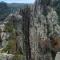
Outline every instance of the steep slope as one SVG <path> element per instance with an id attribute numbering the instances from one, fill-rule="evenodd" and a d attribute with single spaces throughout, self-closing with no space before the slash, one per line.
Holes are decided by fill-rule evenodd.
<path id="1" fill-rule="evenodd" d="M 10 52 L 7 52 L 13 54 L 19 52 L 17 53 L 21 53 L 23 54 L 23 58 L 21 59 L 28 60 L 55 60 L 56 52 L 60 51 L 59 49 L 60 47 L 60 26 L 58 24 L 58 16 L 56 10 L 55 12 L 55 8 L 53 8 L 52 3 L 53 5 L 53 0 L 36 0 L 35 4 L 33 4 L 35 5 L 31 7 L 31 11 L 30 8 L 28 6 L 25 8 L 13 14 L 11 14 L 4 20 L 7 22 L 9 22 L 7 26 L 8 29 L 5 31 L 9 31 L 7 32 L 11 33 L 11 35 L 10 39 L 7 41 L 11 41 L 10 42 L 8 46 L 9 47 L 8 51 Z M 11 27 L 12 25 L 13 29 L 11 31 Z M 11 45 L 13 44 L 15 45 L 12 47 Z M 19 59 L 21 58 L 17 59 L 17 60 L 21 60 Z M 12 41 L 12 44 L 10 44 L 11 42 Z M 11 39 L 12 36 L 13 39 Z M 13 41 L 15 42 L 14 44 L 13 42 Z"/>
<path id="2" fill-rule="evenodd" d="M 47 1 L 49 0 L 36 0 L 34 10 L 33 19 L 30 21 L 34 23 L 31 23 L 32 28 L 31 26 L 30 29 L 30 38 L 31 44 L 32 58 L 35 60 L 39 59 L 38 60 L 40 59 L 41 60 L 45 59 L 43 60 L 54 60 L 54 55 L 56 54 L 53 47 L 53 50 L 51 44 L 50 40 L 51 42 L 50 36 L 54 34 L 56 34 L 60 35 L 60 28 L 58 24 L 58 16 L 56 12 L 52 6 L 50 5 L 53 3 L 52 0 Z M 53 42 L 54 42 L 54 41 L 53 40 Z M 45 44 L 45 42 L 46 42 L 46 43 Z M 55 48 L 55 50 L 56 50 L 56 49 Z M 52 51 L 53 51 L 53 52 L 52 53 Z"/>

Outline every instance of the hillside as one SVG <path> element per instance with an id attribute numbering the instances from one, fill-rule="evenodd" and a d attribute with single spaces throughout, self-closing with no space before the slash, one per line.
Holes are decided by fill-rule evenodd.
<path id="1" fill-rule="evenodd" d="M 29 4 L 19 3 L 10 3 L 0 2 L 0 21 L 2 21 L 11 13 L 15 13 L 17 11 L 26 7 L 26 5 L 27 5 Z M 29 6 L 31 5 L 30 3 Z M 2 10 L 3 10 L 3 11 L 2 12 Z"/>

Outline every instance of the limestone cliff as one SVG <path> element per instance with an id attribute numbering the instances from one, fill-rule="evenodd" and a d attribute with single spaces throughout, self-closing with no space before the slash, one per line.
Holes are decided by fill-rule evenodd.
<path id="1" fill-rule="evenodd" d="M 58 16 L 56 12 L 52 6 L 51 5 L 52 1 L 51 0 L 47 1 L 49 0 L 44 1 L 46 0 L 36 0 L 35 5 L 33 12 L 34 12 L 32 18 L 31 22 L 32 22 L 34 23 L 31 23 L 30 32 L 30 41 L 31 45 L 32 59 L 34 60 L 38 60 L 36 59 L 41 60 L 54 60 L 54 56 L 53 56 L 51 51 L 53 51 L 54 50 L 51 45 L 51 41 L 50 36 L 54 34 L 56 34 L 60 35 L 60 28 L 58 24 Z M 45 40 L 47 43 L 47 46 L 45 42 Z M 48 41 L 46 41 L 46 40 L 47 40 Z M 53 54 L 54 54 L 54 53 L 53 52 Z"/>
<path id="2" fill-rule="evenodd" d="M 47 1 L 43 0 L 36 0 L 35 4 L 30 8 L 28 6 L 25 8 L 13 14 L 11 14 L 4 20 L 8 23 L 7 27 L 9 29 L 4 32 L 8 31 L 9 33 L 10 39 L 7 40 L 11 42 L 10 43 L 14 41 L 15 42 L 9 45 L 10 47 L 7 51 L 9 51 L 7 52 L 13 54 L 17 53 L 18 55 L 18 53 L 23 55 L 23 57 L 20 57 L 20 54 L 19 56 L 20 58 L 16 60 L 24 59 L 22 60 L 55 60 L 56 52 L 59 51 L 60 45 L 60 39 L 59 41 L 60 37 L 60 26 L 58 24 L 58 17 L 57 13 L 53 7 L 52 8 L 53 0 L 45 0 Z M 10 45 L 13 45 L 13 47 L 11 46 Z M 5 41 L 4 38 L 3 40 Z M 9 50 L 10 49 L 12 50 Z"/>

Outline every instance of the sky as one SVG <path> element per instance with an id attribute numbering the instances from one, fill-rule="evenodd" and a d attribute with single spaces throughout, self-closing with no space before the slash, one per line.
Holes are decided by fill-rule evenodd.
<path id="1" fill-rule="evenodd" d="M 3 1 L 9 3 L 34 3 L 35 0 L 0 0 L 0 2 Z"/>

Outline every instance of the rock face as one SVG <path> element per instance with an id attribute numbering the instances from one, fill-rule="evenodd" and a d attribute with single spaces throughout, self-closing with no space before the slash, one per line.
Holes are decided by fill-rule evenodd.
<path id="1" fill-rule="evenodd" d="M 60 28 L 58 24 L 58 16 L 55 10 L 48 4 L 46 4 L 47 3 L 50 3 L 46 1 L 46 3 L 44 1 L 45 0 L 36 0 L 35 5 L 34 14 L 33 15 L 33 19 L 31 20 L 32 24 L 31 22 L 30 33 L 30 41 L 31 45 L 30 43 L 31 47 L 31 51 L 32 59 L 35 60 L 53 60 L 50 49 L 51 49 L 51 45 L 50 41 L 51 41 L 49 37 L 55 33 L 59 34 L 60 32 Z M 45 41 L 48 40 L 47 45 L 46 45 L 44 41 Z"/>
<path id="2" fill-rule="evenodd" d="M 13 55 L 11 54 L 4 53 L 0 53 L 0 60 L 12 60 L 13 59 Z"/>
<path id="3" fill-rule="evenodd" d="M 55 45 L 58 44 L 54 41 L 58 41 L 56 37 L 56 39 L 53 39 L 57 36 L 55 35 L 59 36 L 60 39 L 60 26 L 58 24 L 58 16 L 56 12 L 52 6 L 51 7 L 52 1 L 48 0 L 50 1 L 46 0 L 47 1 L 43 0 L 36 0 L 35 4 L 34 5 L 32 10 L 34 11 L 30 12 L 30 10 L 26 8 L 27 9 L 23 9 L 21 12 L 17 12 L 14 14 L 10 14 L 5 20 L 6 22 L 10 21 L 9 22 L 14 24 L 16 30 L 17 38 L 16 36 L 17 48 L 18 50 L 22 50 L 24 56 L 24 60 L 55 60 L 55 56 L 57 51 L 58 51 L 56 47 L 57 46 L 59 45 Z M 59 46 L 58 49 L 60 47 L 60 43 Z"/>
<path id="4" fill-rule="evenodd" d="M 60 60 L 60 53 L 59 51 L 56 55 L 56 56 L 55 60 Z"/>

